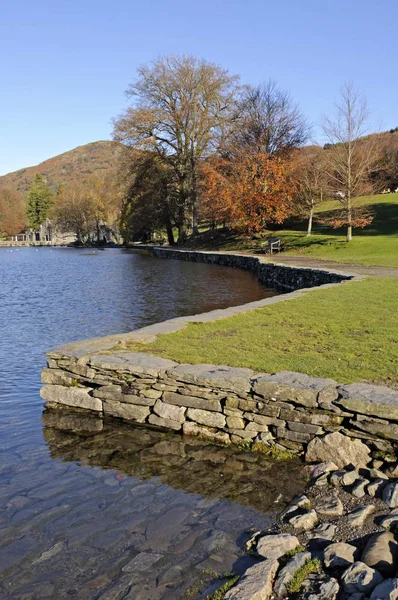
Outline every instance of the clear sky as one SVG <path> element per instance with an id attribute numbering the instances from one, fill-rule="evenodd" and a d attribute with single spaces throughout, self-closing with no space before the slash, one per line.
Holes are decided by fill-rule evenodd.
<path id="1" fill-rule="evenodd" d="M 136 67 L 163 54 L 194 54 L 222 65 L 232 73 L 240 75 L 244 83 L 256 83 L 273 78 L 283 88 L 289 90 L 311 122 L 319 123 L 321 115 L 333 111 L 333 102 L 343 81 L 352 79 L 366 94 L 372 112 L 373 128 L 389 129 L 398 125 L 397 23 L 398 19 L 398 0 L 188 0 L 2 0 L 0 4 L 0 174 L 35 164 L 55 155 L 92 141 L 110 138 L 112 127 L 110 121 L 126 107 L 125 88 L 135 78 Z"/>

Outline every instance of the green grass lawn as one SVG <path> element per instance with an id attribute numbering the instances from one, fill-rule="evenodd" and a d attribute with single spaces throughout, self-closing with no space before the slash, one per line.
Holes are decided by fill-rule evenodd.
<path id="1" fill-rule="evenodd" d="M 344 230 L 334 230 L 320 223 L 320 219 L 338 209 L 339 205 L 337 201 L 328 201 L 318 207 L 313 230 L 313 235 L 306 237 L 307 222 L 303 220 L 292 219 L 280 228 L 275 228 L 265 233 L 264 238 L 277 235 L 283 238 L 285 252 L 289 255 L 305 256 L 349 264 L 357 264 L 394 267 L 398 267 L 398 194 L 387 194 L 383 195 L 369 196 L 358 199 L 358 204 L 369 206 L 374 213 L 374 219 L 372 223 L 363 229 L 354 229 L 354 238 L 352 242 L 346 244 Z M 258 252 L 264 239 L 254 239 L 235 235 L 229 231 L 218 230 L 214 232 L 205 231 L 188 242 L 187 246 L 194 248 L 251 252 Z"/>
<path id="2" fill-rule="evenodd" d="M 398 267 L 398 194 L 382 195 L 363 197 L 358 200 L 358 204 L 369 207 L 374 213 L 374 218 L 371 224 L 363 229 L 354 230 L 354 237 L 352 243 L 345 243 L 345 230 L 332 230 L 317 222 L 315 223 L 313 236 L 306 237 L 304 230 L 305 223 L 296 223 L 297 229 L 288 229 L 278 232 L 284 238 L 286 251 L 290 254 L 305 255 L 322 259 L 345 263 L 355 263 L 367 265 Z M 338 208 L 338 202 L 330 201 L 318 206 L 317 218 L 332 214 Z"/>
<path id="3" fill-rule="evenodd" d="M 159 336 L 155 343 L 148 345 L 134 344 L 131 349 L 160 355 L 184 363 L 209 363 L 252 368 L 256 371 L 269 373 L 287 370 L 302 372 L 314 376 L 331 377 L 342 383 L 357 381 L 376 382 L 398 387 L 398 280 L 387 278 L 371 278 L 360 281 L 349 282 L 324 290 L 315 290 L 296 298 L 223 320 L 204 324 L 191 324 L 180 332 Z"/>

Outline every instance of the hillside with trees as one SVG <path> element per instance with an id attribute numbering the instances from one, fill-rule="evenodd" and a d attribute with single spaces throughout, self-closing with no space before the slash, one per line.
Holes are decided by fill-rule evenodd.
<path id="1" fill-rule="evenodd" d="M 0 177 L 0 189 L 10 189 L 25 195 L 29 189 L 35 175 L 41 174 L 51 189 L 55 194 L 59 186 L 65 186 L 71 184 L 77 184 L 91 176 L 105 177 L 114 176 L 117 169 L 119 146 L 118 142 L 106 141 L 97 141 L 79 147 L 51 158 L 35 166 L 24 168 Z"/>

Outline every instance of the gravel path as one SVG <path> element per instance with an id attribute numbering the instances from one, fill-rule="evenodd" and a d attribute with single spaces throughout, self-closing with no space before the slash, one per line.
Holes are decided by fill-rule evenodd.
<path id="1" fill-rule="evenodd" d="M 272 257 L 266 257 L 272 262 L 280 264 L 285 264 L 291 266 L 337 270 L 342 273 L 362 275 L 376 277 L 389 277 L 398 278 L 398 268 L 394 268 L 377 266 L 368 266 L 353 264 L 346 264 L 323 260 L 302 256 L 291 256 L 283 254 L 281 255 L 272 255 Z"/>

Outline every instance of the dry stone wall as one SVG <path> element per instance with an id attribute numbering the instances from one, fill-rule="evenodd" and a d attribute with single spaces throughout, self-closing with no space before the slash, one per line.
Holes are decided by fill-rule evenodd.
<path id="1" fill-rule="evenodd" d="M 259 257 L 241 254 L 197 251 L 181 250 L 158 247 L 147 247 L 155 257 L 214 264 L 247 270 L 254 273 L 260 282 L 269 287 L 275 287 L 282 290 L 295 290 L 314 287 L 332 283 L 338 283 L 342 281 L 351 279 L 354 277 L 336 272 L 307 268 L 298 268 L 272 263 Z"/>
<path id="2" fill-rule="evenodd" d="M 76 353 L 56 350 L 48 353 L 48 367 L 43 370 L 41 396 L 50 406 L 63 405 L 85 409 L 137 423 L 197 436 L 221 443 L 248 443 L 275 444 L 280 448 L 301 452 L 307 449 L 313 460 L 322 460 L 322 445 L 314 443 L 333 431 L 364 442 L 375 452 L 393 453 L 395 444 L 398 440 L 398 392 L 389 388 L 364 384 L 339 385 L 332 379 L 316 378 L 298 373 L 257 374 L 249 369 L 215 365 L 182 365 L 170 360 L 145 354 L 118 351 L 92 354 Z M 340 451 L 336 448 L 336 460 Z"/>

